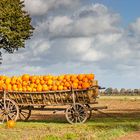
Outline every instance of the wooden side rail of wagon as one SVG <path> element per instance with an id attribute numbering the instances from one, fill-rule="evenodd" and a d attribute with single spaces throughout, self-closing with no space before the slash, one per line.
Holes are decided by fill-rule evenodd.
<path id="1" fill-rule="evenodd" d="M 70 89 L 72 90 L 58 91 L 38 92 L 27 92 L 7 91 L 1 91 L 0 94 L 0 119 L 2 122 L 10 120 L 15 120 L 15 122 L 18 118 L 18 117 L 22 120 L 28 120 L 31 114 L 31 111 L 34 110 L 46 111 L 50 111 L 50 110 L 55 112 L 58 111 L 64 111 L 65 113 L 66 118 L 69 123 L 83 123 L 88 119 L 91 117 L 92 110 L 94 110 L 95 109 L 90 107 L 91 104 L 97 104 L 96 100 L 98 93 L 99 86 L 94 86 L 87 89 L 78 90 Z M 56 107 L 60 105 L 60 108 Z M 50 107 L 53 106 L 53 108 Z"/>

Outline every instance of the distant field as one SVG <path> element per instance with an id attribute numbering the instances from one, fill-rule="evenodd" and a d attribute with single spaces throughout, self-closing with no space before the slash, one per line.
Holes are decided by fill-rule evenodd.
<path id="1" fill-rule="evenodd" d="M 99 97 L 101 99 L 119 99 L 128 100 L 126 99 L 135 100 L 140 100 L 140 96 L 133 96 L 129 95 L 123 96 L 125 95 L 121 96 L 114 96 L 116 95 L 112 96 L 107 96 L 104 95 Z"/>
<path id="2" fill-rule="evenodd" d="M 5 124 L 1 125 L 0 126 L 0 140 L 55 140 L 114 140 L 119 137 L 127 134 L 134 131 L 140 130 L 140 102 L 138 98 L 137 100 L 137 97 L 132 98 L 128 98 L 126 99 L 125 97 L 117 98 L 113 97 L 109 96 L 111 97 L 102 97 L 99 99 L 99 103 L 97 106 L 103 105 L 107 105 L 109 109 L 103 110 L 102 114 L 101 112 L 93 112 L 92 118 L 84 124 L 74 125 L 68 124 L 65 118 L 64 114 L 60 113 L 53 115 L 50 111 L 49 113 L 36 111 L 38 112 L 33 112 L 33 114 L 28 122 L 17 122 L 16 127 L 13 129 L 7 129 L 5 128 Z"/>

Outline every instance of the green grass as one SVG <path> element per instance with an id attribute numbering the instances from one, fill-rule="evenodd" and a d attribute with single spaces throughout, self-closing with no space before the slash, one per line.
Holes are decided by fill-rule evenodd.
<path id="1" fill-rule="evenodd" d="M 46 121 L 36 121 L 22 122 L 18 122 L 16 123 L 16 127 L 13 129 L 6 129 L 5 124 L 1 125 L 0 126 L 0 140 L 50 140 L 111 140 L 122 135 L 124 135 L 130 132 L 135 131 L 140 129 L 140 119 L 138 118 L 118 118 L 118 116 L 116 120 L 116 118 L 96 118 L 86 122 L 85 124 L 81 124 L 73 125 L 69 124 L 64 120 L 60 120 L 61 118 L 50 121 L 52 122 Z"/>

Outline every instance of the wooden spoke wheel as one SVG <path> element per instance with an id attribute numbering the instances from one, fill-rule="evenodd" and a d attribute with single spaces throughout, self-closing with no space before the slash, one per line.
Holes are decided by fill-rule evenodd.
<path id="1" fill-rule="evenodd" d="M 76 102 L 75 106 L 73 105 L 67 108 L 65 114 L 67 121 L 72 124 L 77 123 L 83 123 L 87 120 L 88 116 L 88 113 L 86 107 L 84 105 L 77 103 Z"/>
<path id="2" fill-rule="evenodd" d="M 88 119 L 87 117 L 88 121 L 90 119 L 92 114 L 92 110 L 89 104 L 85 104 L 85 106 L 87 109 L 88 115 Z"/>
<path id="3" fill-rule="evenodd" d="M 21 109 L 20 107 L 19 112 L 19 116 L 20 120 L 25 121 L 26 121 L 30 118 L 31 114 L 31 109 Z"/>
<path id="4" fill-rule="evenodd" d="M 4 100 L 1 100 L 0 103 L 0 120 L 2 123 L 9 120 L 13 120 L 16 121 L 18 117 L 19 113 L 19 108 L 17 104 L 12 100 L 8 99 L 5 99 L 5 103 Z"/>

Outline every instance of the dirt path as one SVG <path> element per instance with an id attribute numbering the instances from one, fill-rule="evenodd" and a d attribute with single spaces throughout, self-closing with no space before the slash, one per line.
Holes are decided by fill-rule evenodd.
<path id="1" fill-rule="evenodd" d="M 136 131 L 138 132 L 133 132 L 125 136 L 123 136 L 119 138 L 115 139 L 116 140 L 140 140 L 140 131 Z"/>
<path id="2" fill-rule="evenodd" d="M 116 99 L 118 100 L 111 99 L 113 100 L 109 99 L 98 99 L 99 103 L 96 105 L 93 106 L 106 106 L 109 108 L 102 111 L 105 113 L 102 113 L 94 111 L 93 112 L 91 119 L 97 117 L 133 117 L 140 118 L 140 100 L 124 100 L 120 99 L 122 100 Z M 58 112 L 55 114 L 52 113 L 52 111 L 45 112 L 39 111 L 33 111 L 31 116 L 29 120 L 54 120 L 54 117 L 57 121 L 58 117 L 60 119 L 65 119 L 65 117 L 64 112 Z"/>

